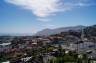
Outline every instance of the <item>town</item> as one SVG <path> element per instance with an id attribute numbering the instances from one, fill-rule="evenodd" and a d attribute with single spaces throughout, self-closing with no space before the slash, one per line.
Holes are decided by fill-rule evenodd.
<path id="1" fill-rule="evenodd" d="M 93 37 L 93 36 L 90 37 L 85 34 L 85 30 L 83 28 L 82 30 L 78 32 L 79 31 L 74 31 L 70 30 L 66 32 L 63 32 L 56 34 L 48 36 L 0 36 L 0 62 L 3 63 L 5 62 L 10 63 L 96 63 L 96 36 Z"/>

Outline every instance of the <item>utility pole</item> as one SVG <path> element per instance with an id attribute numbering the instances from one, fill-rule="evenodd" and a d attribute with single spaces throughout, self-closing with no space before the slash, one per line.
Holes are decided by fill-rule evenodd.
<path id="1" fill-rule="evenodd" d="M 82 27 L 81 34 L 81 41 L 84 41 L 84 29 Z"/>
<path id="2" fill-rule="evenodd" d="M 82 43 L 82 47 L 84 50 L 84 29 L 82 27 L 81 32 L 80 41 L 78 38 L 77 47 L 77 51 L 79 54 L 79 49 L 80 45 L 78 45 Z"/>
<path id="3" fill-rule="evenodd" d="M 82 28 L 81 32 L 81 36 L 82 46 L 84 50 L 85 53 L 84 42 L 84 29 Z"/>

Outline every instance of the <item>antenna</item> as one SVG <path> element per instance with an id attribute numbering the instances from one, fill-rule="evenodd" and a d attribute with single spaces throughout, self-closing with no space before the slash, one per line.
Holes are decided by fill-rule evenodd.
<path id="1" fill-rule="evenodd" d="M 84 29 L 82 27 L 81 34 L 81 41 L 84 41 Z"/>
<path id="2" fill-rule="evenodd" d="M 83 42 L 82 46 L 85 52 L 84 45 L 84 29 L 82 27 L 81 36 L 81 41 Z"/>
<path id="3" fill-rule="evenodd" d="M 81 37 L 79 41 L 78 39 L 77 50 L 79 54 L 79 46 L 81 45 L 78 45 L 82 43 L 82 48 L 84 49 L 84 29 L 82 27 L 81 32 Z M 86 50 L 84 50 L 84 51 L 85 51 Z"/>

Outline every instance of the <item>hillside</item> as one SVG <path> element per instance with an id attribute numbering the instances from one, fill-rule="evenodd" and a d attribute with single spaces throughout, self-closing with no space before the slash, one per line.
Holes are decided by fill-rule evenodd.
<path id="1" fill-rule="evenodd" d="M 45 29 L 36 33 L 35 35 L 38 36 L 46 36 L 54 34 L 59 34 L 57 33 L 65 32 L 71 30 L 75 30 L 76 31 L 86 27 L 87 26 L 78 25 L 80 26 L 76 26 L 64 27 L 53 29 Z"/>

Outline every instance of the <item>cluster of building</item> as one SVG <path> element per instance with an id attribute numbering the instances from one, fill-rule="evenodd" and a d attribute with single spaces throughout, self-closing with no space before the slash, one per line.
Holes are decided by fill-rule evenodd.
<path id="1" fill-rule="evenodd" d="M 94 39 L 90 39 L 89 41 L 89 38 L 84 38 L 84 41 L 80 41 L 80 37 L 79 39 L 78 37 L 74 35 L 70 35 L 70 34 L 64 32 L 64 33 L 53 35 L 45 37 L 46 36 L 39 37 L 41 36 L 20 36 L 10 37 L 10 36 L 6 38 L 6 37 L 1 38 L 0 41 L 0 53 L 4 52 L 5 53 L 11 53 L 10 57 L 11 56 L 14 57 L 21 56 L 25 56 L 28 54 L 24 51 L 22 51 L 23 49 L 30 50 L 38 50 L 40 49 L 40 45 L 41 46 L 47 47 L 45 46 L 50 45 L 54 47 L 59 47 L 60 44 L 63 50 L 64 48 L 66 51 L 67 52 L 71 50 L 72 51 L 79 51 L 80 53 L 84 53 L 89 52 L 87 53 L 91 52 L 90 56 L 91 55 L 92 56 L 96 56 L 96 44 Z M 51 52 L 54 52 L 58 50 L 55 49 Z M 92 41 L 94 42 L 89 42 Z"/>

